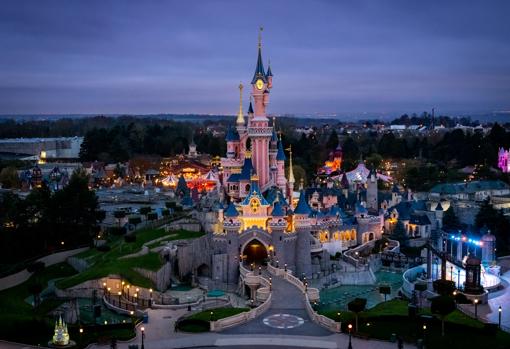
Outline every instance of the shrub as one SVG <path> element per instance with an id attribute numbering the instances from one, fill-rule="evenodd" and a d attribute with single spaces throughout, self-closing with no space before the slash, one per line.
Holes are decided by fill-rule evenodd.
<path id="1" fill-rule="evenodd" d="M 45 263 L 41 261 L 37 261 L 27 266 L 27 271 L 31 273 L 35 273 L 43 271 L 45 268 Z"/>
<path id="2" fill-rule="evenodd" d="M 152 212 L 147 214 L 147 219 L 151 221 L 153 221 L 157 219 L 158 217 L 157 213 L 156 212 Z"/>
<path id="3" fill-rule="evenodd" d="M 454 282 L 450 280 L 446 280 L 438 279 L 433 282 L 433 286 L 435 293 L 436 291 L 439 295 L 448 296 L 452 295 L 453 291 L 456 289 L 455 284 Z"/>
<path id="4" fill-rule="evenodd" d="M 165 202 L 165 206 L 166 208 L 170 208 L 175 209 L 176 207 L 176 202 L 168 201 L 170 202 Z"/>
<path id="5" fill-rule="evenodd" d="M 162 210 L 162 216 L 164 217 L 168 217 L 170 215 L 170 211 L 169 209 L 166 209 Z"/>
<path id="6" fill-rule="evenodd" d="M 182 320 L 177 322 L 175 327 L 178 330 L 186 332 L 190 332 L 194 333 L 201 332 L 208 332 L 210 328 L 209 322 L 204 320 L 196 319 L 184 319 Z"/>
<path id="7" fill-rule="evenodd" d="M 110 227 L 106 229 L 107 234 L 109 234 L 117 236 L 121 236 L 125 234 L 126 234 L 126 228 L 124 227 Z"/>
<path id="8" fill-rule="evenodd" d="M 125 234 L 124 239 L 126 243 L 131 243 L 136 242 L 136 235 L 126 235 Z"/>
<path id="9" fill-rule="evenodd" d="M 105 244 L 106 245 L 101 245 L 96 247 L 97 250 L 103 252 L 107 252 L 111 250 L 111 247 L 110 246 Z"/>

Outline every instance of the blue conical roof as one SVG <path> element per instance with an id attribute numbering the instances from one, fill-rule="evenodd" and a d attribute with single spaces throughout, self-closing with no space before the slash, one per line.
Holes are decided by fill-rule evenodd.
<path id="1" fill-rule="evenodd" d="M 259 187 L 258 182 L 257 180 L 251 180 L 250 187 L 249 195 L 243 200 L 242 205 L 249 205 L 251 199 L 255 197 L 259 200 L 261 205 L 269 205 L 268 201 L 265 198 L 262 194 L 262 193 Z"/>
<path id="2" fill-rule="evenodd" d="M 261 48 L 259 45 L 258 52 L 258 56 L 257 60 L 256 69 L 251 83 L 255 85 L 256 80 L 260 78 L 261 79 L 265 82 L 267 82 L 265 70 L 263 64 L 261 52 Z"/>
<path id="3" fill-rule="evenodd" d="M 249 109 L 248 107 L 248 112 L 249 114 L 253 114 L 254 113 L 252 103 L 250 100 Z"/>
<path id="4" fill-rule="evenodd" d="M 311 210 L 306 200 L 304 191 L 301 191 L 299 200 L 297 205 L 294 211 L 295 214 L 309 215 L 311 211 Z"/>
<path id="5" fill-rule="evenodd" d="M 444 210 L 440 202 L 439 201 L 435 209 L 437 211 L 442 211 Z"/>
<path id="6" fill-rule="evenodd" d="M 268 67 L 266 75 L 267 77 L 271 77 L 273 76 L 270 65 L 268 65 Z"/>
<path id="7" fill-rule="evenodd" d="M 250 180 L 253 173 L 254 175 L 255 171 L 255 170 L 253 166 L 251 158 L 247 157 L 244 160 L 243 166 L 239 175 L 239 180 Z"/>
<path id="8" fill-rule="evenodd" d="M 275 129 L 274 131 L 274 127 L 273 129 L 271 139 L 272 142 L 277 142 L 278 140 L 278 138 Z"/>
<path id="9" fill-rule="evenodd" d="M 278 161 L 285 161 L 286 159 L 286 157 L 283 148 L 282 143 L 280 140 L 278 143 L 278 149 L 276 159 Z"/>
<path id="10" fill-rule="evenodd" d="M 236 208 L 234 204 L 231 202 L 227 208 L 224 214 L 225 217 L 235 217 L 239 216 L 239 213 Z"/>
<path id="11" fill-rule="evenodd" d="M 272 216 L 279 217 L 283 217 L 285 214 L 281 205 L 279 201 L 276 201 L 272 212 Z"/>
<path id="12" fill-rule="evenodd" d="M 239 134 L 236 130 L 231 127 L 229 127 L 227 131 L 226 137 L 225 138 L 227 142 L 232 141 L 239 141 L 240 139 Z"/>

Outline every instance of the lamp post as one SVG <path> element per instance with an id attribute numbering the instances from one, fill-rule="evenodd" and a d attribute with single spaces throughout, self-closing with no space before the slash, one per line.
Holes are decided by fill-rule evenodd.
<path id="1" fill-rule="evenodd" d="M 425 345 L 426 337 L 426 331 L 427 327 L 425 323 L 422 328 L 423 328 L 423 341 Z"/>
<path id="2" fill-rule="evenodd" d="M 460 288 L 460 268 L 458 268 L 457 271 L 457 288 Z"/>
<path id="3" fill-rule="evenodd" d="M 501 329 L 502 312 L 502 308 L 500 305 L 498 308 L 498 327 Z"/>
<path id="4" fill-rule="evenodd" d="M 451 281 L 453 281 L 453 266 L 452 265 L 450 266 L 451 272 Z"/>
<path id="5" fill-rule="evenodd" d="M 152 305 L 153 291 L 152 287 L 149 291 L 150 292 L 149 307 L 153 306 Z"/>
<path id="6" fill-rule="evenodd" d="M 349 340 L 348 349 L 353 349 L 352 344 L 352 339 L 351 341 L 352 333 L 352 324 L 349 324 L 348 326 L 349 336 Z"/>
<path id="7" fill-rule="evenodd" d="M 210 322 L 214 321 L 213 320 L 214 311 L 213 313 L 213 311 L 210 311 Z"/>
<path id="8" fill-rule="evenodd" d="M 287 263 L 285 263 L 284 266 L 284 271 L 287 272 Z"/>
<path id="9" fill-rule="evenodd" d="M 142 325 L 141 330 L 141 349 L 144 349 L 144 345 L 145 333 L 145 329 Z"/>
<path id="10" fill-rule="evenodd" d="M 474 300 L 475 308 L 475 319 L 478 319 L 477 309 L 479 300 L 477 299 Z"/>
<path id="11" fill-rule="evenodd" d="M 276 260 L 276 268 L 279 268 L 279 260 Z"/>
<path id="12" fill-rule="evenodd" d="M 120 291 L 118 291 L 118 298 L 119 308 L 121 308 L 121 298 L 122 292 Z"/>

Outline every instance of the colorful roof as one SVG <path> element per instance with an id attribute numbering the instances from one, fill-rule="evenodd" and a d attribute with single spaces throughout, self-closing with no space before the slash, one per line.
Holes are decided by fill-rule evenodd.
<path id="1" fill-rule="evenodd" d="M 255 83 L 259 78 L 263 80 L 265 82 L 267 82 L 265 70 L 263 64 L 261 53 L 261 48 L 259 44 L 258 52 L 258 56 L 257 61 L 256 68 L 251 84 L 255 84 Z"/>
<path id="2" fill-rule="evenodd" d="M 286 159 L 286 157 L 283 148 L 282 143 L 280 140 L 278 143 L 278 149 L 276 159 L 278 161 L 285 161 Z"/>
<path id="3" fill-rule="evenodd" d="M 253 198 L 257 198 L 260 202 L 261 205 L 269 205 L 268 201 L 265 198 L 262 194 L 258 184 L 258 180 L 252 180 L 250 186 L 250 192 L 248 196 L 243 200 L 242 205 L 249 205 L 251 199 Z"/>
<path id="4" fill-rule="evenodd" d="M 294 211 L 295 214 L 308 215 L 311 213 L 311 210 L 306 200 L 305 193 L 304 191 L 301 191 L 298 203 Z"/>
<path id="5" fill-rule="evenodd" d="M 231 202 L 227 208 L 224 214 L 225 217 L 235 217 L 239 216 L 239 213 L 236 208 L 234 204 Z"/>
<path id="6" fill-rule="evenodd" d="M 250 157 L 245 157 L 243 165 L 238 180 L 250 180 L 252 175 L 255 174 L 255 170 L 253 166 L 252 161 Z"/>
<path id="7" fill-rule="evenodd" d="M 279 217 L 281 217 L 285 215 L 284 211 L 282 207 L 282 206 L 279 201 L 276 201 L 273 208 L 272 212 L 272 216 Z"/>
<path id="8" fill-rule="evenodd" d="M 225 140 L 228 142 L 235 141 L 239 141 L 240 139 L 239 134 L 236 130 L 231 127 L 229 127 L 226 135 Z"/>

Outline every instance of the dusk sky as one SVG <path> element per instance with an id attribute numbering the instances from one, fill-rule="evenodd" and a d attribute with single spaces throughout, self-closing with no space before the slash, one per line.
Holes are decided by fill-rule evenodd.
<path id="1" fill-rule="evenodd" d="M 3 0 L 0 7 L 0 114 L 55 113 L 206 113 L 235 114 L 238 107 L 238 83 L 249 84 L 255 68 L 258 28 L 263 25 L 263 56 L 266 63 L 270 58 L 274 79 L 269 112 L 302 114 L 315 113 L 413 113 L 435 108 L 442 113 L 469 113 L 510 110 L 510 1 L 376 1 L 239 1 L 43 1 Z M 245 110 L 249 92 L 245 89 Z"/>

